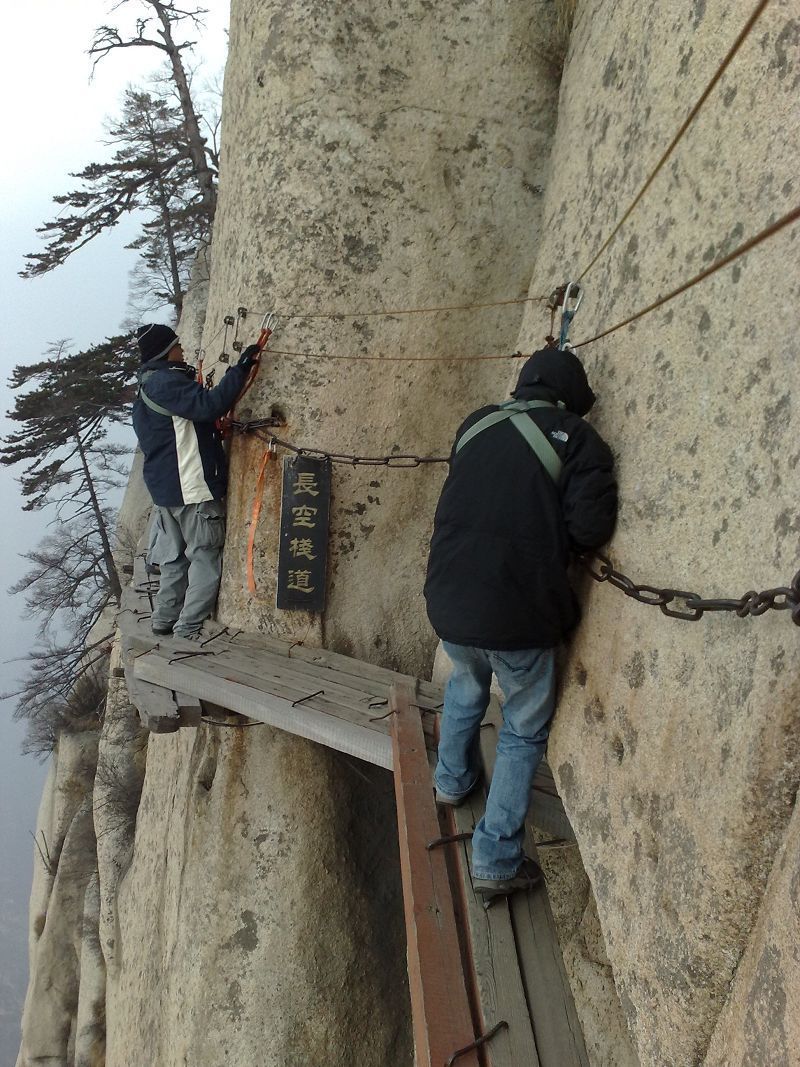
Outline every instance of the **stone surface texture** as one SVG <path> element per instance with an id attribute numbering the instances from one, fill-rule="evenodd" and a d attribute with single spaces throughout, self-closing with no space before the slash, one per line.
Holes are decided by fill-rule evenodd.
<path id="1" fill-rule="evenodd" d="M 204 345 L 206 372 L 226 369 L 214 356 L 256 336 L 261 312 L 274 305 L 283 318 L 275 347 L 332 354 L 437 356 L 512 352 L 520 320 L 519 306 L 481 313 L 312 321 L 290 318 L 292 310 L 457 304 L 525 296 L 532 266 L 557 95 L 557 77 L 539 50 L 549 11 L 518 2 L 491 8 L 477 2 L 330 6 L 244 1 L 233 5 L 223 118 L 225 133 Z M 151 739 L 131 866 L 117 892 L 118 942 L 108 988 L 108 1066 L 146 1062 L 214 1067 L 222 1061 L 290 1066 L 412 1063 L 391 778 L 262 726 L 242 731 L 205 728 Z M 324 622 L 274 610 L 279 463 L 269 468 L 255 561 L 256 599 L 246 590 L 244 560 L 257 471 L 264 446 L 252 438 L 232 441 L 227 550 L 219 615 L 227 624 L 289 635 L 409 671 L 427 671 L 433 646 L 421 598 L 421 579 L 434 504 L 444 469 L 335 468 L 328 601 Z M 343 362 L 275 356 L 266 359 L 257 383 L 238 414 L 268 416 L 275 404 L 288 420 L 280 436 L 300 444 L 363 454 L 446 454 L 453 430 L 467 410 L 502 392 L 512 359 L 481 363 Z M 221 318 L 247 306 L 248 317 L 226 333 Z M 181 335 L 194 337 L 195 322 L 181 322 Z"/>
<path id="2" fill-rule="evenodd" d="M 475 406 L 507 396 L 515 365 L 511 358 L 463 363 L 443 357 L 532 351 L 550 329 L 540 301 L 489 310 L 371 317 L 375 309 L 478 303 L 544 293 L 582 270 L 639 187 L 751 11 L 746 1 L 579 3 L 562 82 L 548 55 L 554 32 L 554 5 L 453 0 L 321 5 L 302 0 L 234 0 L 223 107 L 224 142 L 213 250 L 200 266 L 179 328 L 187 353 L 203 348 L 206 372 L 224 373 L 219 353 L 255 339 L 262 312 L 274 307 L 282 323 L 239 417 L 284 416 L 283 440 L 357 455 L 447 455 L 455 426 Z M 18 1067 L 180 1067 L 362 1067 L 412 1067 L 391 777 L 270 729 L 210 726 L 144 739 L 119 679 L 112 679 L 99 752 L 97 734 L 61 739 L 42 803 L 39 826 L 58 865 L 37 864 L 31 903 L 31 977 Z M 744 620 L 725 613 L 689 625 L 579 576 L 586 617 L 564 659 L 562 696 L 547 754 L 580 846 L 547 854 L 548 888 L 593 1067 L 786 1067 L 800 1062 L 798 1023 L 798 632 L 784 611 Z M 636 580 L 724 597 L 786 584 L 799 566 L 798 229 L 791 229 L 636 325 L 580 350 L 600 399 L 591 419 L 618 456 L 622 511 L 610 553 Z M 709 264 L 794 205 L 796 197 L 800 26 L 790 0 L 774 0 L 696 122 L 625 228 L 586 278 L 587 294 L 572 331 L 577 341 L 617 322 Z M 227 624 L 292 637 L 425 676 L 434 652 L 421 594 L 429 531 L 445 468 L 334 467 L 327 610 L 323 618 L 274 609 L 281 464 L 268 463 L 254 556 L 255 596 L 246 587 L 246 549 L 263 444 L 251 436 L 232 439 L 228 540 L 218 615 Z M 140 540 L 150 505 L 136 467 L 120 519 L 130 545 Z M 382 357 L 383 361 L 319 359 L 288 353 Z M 98 865 L 80 863 L 96 836 Z M 332 309 L 354 312 L 332 319 L 307 316 Z"/>
<path id="3" fill-rule="evenodd" d="M 547 5 L 465 2 L 320 5 L 242 0 L 234 5 L 223 108 L 224 140 L 209 303 L 204 338 L 208 367 L 226 339 L 221 320 L 242 305 L 252 311 L 237 332 L 244 341 L 255 340 L 260 319 L 252 309 L 275 308 L 282 320 L 271 347 L 283 351 L 378 357 L 384 362 L 274 356 L 265 358 L 257 383 L 239 406 L 240 417 L 268 417 L 274 405 L 287 419 L 278 436 L 300 445 L 371 456 L 405 453 L 445 456 L 464 412 L 502 392 L 511 362 L 402 362 L 394 357 L 437 357 L 513 353 L 520 319 L 520 306 L 477 311 L 368 318 L 357 311 L 463 304 L 526 296 L 539 230 L 544 181 L 555 118 L 558 79 L 541 54 L 553 15 Z M 232 446 L 229 542 L 220 608 L 241 626 L 301 635 L 311 621 L 311 638 L 339 650 L 416 671 L 429 670 L 433 641 L 425 616 L 420 580 L 436 497 L 445 473 L 442 465 L 408 470 L 337 466 L 334 478 L 327 607 L 323 621 L 273 610 L 281 463 L 269 464 L 254 563 L 258 597 L 251 597 L 245 585 L 244 550 L 263 443 L 237 437 Z M 356 311 L 340 320 L 301 317 L 334 310 Z M 381 585 L 363 579 L 380 573 Z"/>
<path id="4" fill-rule="evenodd" d="M 771 1067 L 790 1067 L 797 1063 L 800 1046 L 800 807 L 796 806 L 789 829 L 773 866 L 760 910 L 759 918 L 738 968 L 731 994 L 717 1024 L 706 1059 L 706 1067 L 745 1067 L 752 1064 L 767 1064 Z"/>
<path id="5" fill-rule="evenodd" d="M 774 894 L 764 890 L 783 845 L 797 792 L 800 689 L 800 642 L 786 612 L 745 620 L 726 614 L 681 623 L 585 579 L 586 618 L 570 650 L 549 756 L 592 884 L 608 956 L 643 1065 L 700 1065 L 729 996 L 761 998 L 769 986 L 771 1037 L 737 1062 L 770 1067 L 785 1029 L 790 1063 L 800 1061 L 789 991 L 797 940 L 781 923 L 787 904 L 778 873 Z M 622 511 L 610 554 L 635 580 L 723 597 L 787 584 L 798 568 L 800 533 L 797 506 L 800 417 L 798 406 L 798 230 L 795 226 L 639 323 L 580 350 L 600 399 L 591 419 L 617 453 Z M 608 250 L 586 278 L 587 296 L 572 329 L 575 342 L 590 337 L 668 292 L 796 204 L 800 23 L 790 2 L 772 3 L 678 149 Z M 591 1 L 579 5 L 561 90 L 558 127 L 547 190 L 544 234 L 530 289 L 537 293 L 582 270 L 638 190 L 753 8 L 746 2 L 641 5 L 625 0 L 612 6 Z M 729 1026 L 742 1046 L 743 1032 L 728 1010 L 718 1025 L 712 1063 L 721 1063 Z M 519 346 L 531 348 L 544 326 L 533 309 L 526 314 Z M 735 982 L 739 966 L 762 974 Z"/>
<path id="6" fill-rule="evenodd" d="M 75 1062 L 77 1017 L 80 985 L 85 891 L 96 870 L 94 828 L 92 818 L 91 793 L 97 754 L 97 732 L 89 731 L 60 737 L 40 805 L 36 831 L 37 844 L 30 908 L 30 978 L 22 1022 L 22 1041 L 16 1067 L 67 1067 Z"/>

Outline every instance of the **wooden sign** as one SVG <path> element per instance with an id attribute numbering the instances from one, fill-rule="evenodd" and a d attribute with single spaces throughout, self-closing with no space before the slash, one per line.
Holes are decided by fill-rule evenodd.
<path id="1" fill-rule="evenodd" d="M 284 457 L 280 542 L 278 566 L 277 607 L 284 610 L 301 610 L 321 612 L 325 605 L 326 568 L 329 525 L 331 472 L 329 461 L 298 456 Z"/>

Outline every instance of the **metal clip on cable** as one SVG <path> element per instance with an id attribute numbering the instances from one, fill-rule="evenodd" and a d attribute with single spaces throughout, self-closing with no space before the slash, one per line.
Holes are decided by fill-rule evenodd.
<path id="1" fill-rule="evenodd" d="M 583 300 L 584 290 L 577 282 L 569 281 L 566 285 L 563 298 L 559 342 L 559 350 L 565 350 L 569 345 L 568 336 L 571 324 Z M 570 300 L 575 302 L 570 308 Z"/>

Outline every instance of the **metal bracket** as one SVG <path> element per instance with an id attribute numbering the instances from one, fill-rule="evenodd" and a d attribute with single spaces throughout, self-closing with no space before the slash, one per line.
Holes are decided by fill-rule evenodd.
<path id="1" fill-rule="evenodd" d="M 324 689 L 316 692 L 292 702 L 292 707 L 295 707 L 313 698 L 324 694 Z"/>
<path id="2" fill-rule="evenodd" d="M 439 847 L 448 844 L 471 840 L 473 836 L 473 832 L 463 832 L 452 835 L 448 835 L 437 838 L 425 845 L 427 852 Z"/>
<path id="3" fill-rule="evenodd" d="M 493 1028 L 477 1038 L 470 1044 L 458 1050 L 451 1055 L 446 1062 L 445 1067 L 453 1067 L 457 1059 L 469 1052 L 477 1049 L 487 1043 L 502 1029 L 508 1029 L 509 1025 L 507 1021 L 503 1020 L 496 1024 Z"/>

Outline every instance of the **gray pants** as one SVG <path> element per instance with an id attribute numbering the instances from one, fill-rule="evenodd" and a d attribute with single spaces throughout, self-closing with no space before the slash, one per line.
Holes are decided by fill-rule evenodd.
<path id="1" fill-rule="evenodd" d="M 156 516 L 158 549 L 160 560 L 160 584 L 151 621 L 153 628 L 165 630 L 173 625 L 176 636 L 185 637 L 198 631 L 213 609 L 219 589 L 225 533 L 225 507 L 223 501 L 209 501 L 176 507 L 158 507 Z"/>

